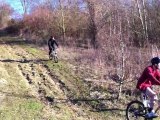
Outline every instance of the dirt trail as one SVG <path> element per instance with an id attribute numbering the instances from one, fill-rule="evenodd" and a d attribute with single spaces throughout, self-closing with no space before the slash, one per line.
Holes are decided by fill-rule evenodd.
<path id="1" fill-rule="evenodd" d="M 56 80 L 53 79 L 53 77 L 50 72 L 42 63 L 43 62 L 36 62 L 37 57 L 36 59 L 32 54 L 30 54 L 23 49 L 17 46 L 0 45 L 1 49 L 1 53 L 2 52 L 6 54 L 1 54 L 0 63 L 0 68 L 5 72 L 6 75 L 8 72 L 4 66 L 9 65 L 14 66 L 19 69 L 16 69 L 16 71 L 18 71 L 19 76 L 23 77 L 22 78 L 28 86 L 32 91 L 32 94 L 38 98 L 39 99 L 45 102 L 54 102 L 55 96 L 59 98 L 60 99 L 66 99 L 65 95 L 62 88 L 61 87 L 61 83 Z"/>

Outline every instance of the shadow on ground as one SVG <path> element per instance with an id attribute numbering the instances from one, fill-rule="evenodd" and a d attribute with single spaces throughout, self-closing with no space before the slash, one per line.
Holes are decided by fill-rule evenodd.
<path id="1" fill-rule="evenodd" d="M 47 61 L 49 61 L 49 59 L 39 59 L 27 60 L 28 59 L 20 60 L 14 60 L 10 59 L 6 59 L 4 60 L 0 60 L 0 62 L 11 63 L 16 63 L 14 62 L 23 63 L 37 63 Z"/>
<path id="2" fill-rule="evenodd" d="M 31 98 L 29 99 L 33 98 L 37 98 L 34 96 L 21 94 L 17 94 L 12 92 L 5 92 L 1 90 L 0 89 L 0 94 L 5 94 L 3 95 L 13 97 L 24 98 L 28 99 Z"/>
<path id="3" fill-rule="evenodd" d="M 110 101 L 114 99 L 115 98 L 104 99 L 106 98 L 100 99 L 89 99 L 83 98 L 83 99 L 81 98 L 77 99 L 79 98 L 75 99 L 55 99 L 52 97 L 53 98 L 49 97 L 46 97 L 46 99 L 49 103 L 50 101 L 51 106 L 52 104 L 56 105 L 54 104 L 59 104 L 71 102 L 73 104 L 75 104 L 79 106 L 84 103 L 90 106 L 91 106 L 92 109 L 89 111 L 94 112 L 103 112 L 107 111 L 114 112 L 112 111 L 117 112 L 121 112 L 125 111 L 124 109 L 116 108 L 109 108 L 108 110 L 107 106 L 102 103 L 102 101 Z M 99 103 L 97 105 L 96 107 L 91 104 L 91 103 L 95 101 Z"/>
<path id="4" fill-rule="evenodd" d="M 35 43 L 31 41 L 16 39 L 18 40 L 6 40 L 0 41 L 0 44 L 4 44 L 13 45 L 25 45 L 23 44 L 27 45 L 26 44 L 30 45 Z"/>

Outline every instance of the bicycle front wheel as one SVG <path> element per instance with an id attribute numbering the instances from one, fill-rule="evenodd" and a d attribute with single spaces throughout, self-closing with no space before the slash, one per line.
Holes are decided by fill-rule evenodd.
<path id="1" fill-rule="evenodd" d="M 127 120 L 144 120 L 145 118 L 144 117 L 146 113 L 146 110 L 143 103 L 139 101 L 133 101 L 129 103 L 126 110 L 126 116 Z"/>
<path id="2" fill-rule="evenodd" d="M 54 62 L 57 63 L 58 63 L 58 57 L 56 56 L 54 56 Z"/>

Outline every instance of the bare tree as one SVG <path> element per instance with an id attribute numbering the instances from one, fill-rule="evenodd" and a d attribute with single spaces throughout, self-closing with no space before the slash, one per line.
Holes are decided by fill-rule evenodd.
<path id="1" fill-rule="evenodd" d="M 27 12 L 27 5 L 28 7 L 26 0 L 20 0 L 21 4 L 23 8 L 24 14 L 24 18 L 26 16 Z"/>
<path id="2" fill-rule="evenodd" d="M 30 8 L 31 8 L 32 2 L 35 2 L 37 0 L 20 0 L 23 10 L 24 14 L 23 12 L 24 19 L 26 17 L 27 13 L 28 13 Z"/>
<path id="3" fill-rule="evenodd" d="M 144 0 L 142 1 L 136 0 L 137 10 L 138 8 L 138 13 L 141 23 L 143 31 L 144 40 L 148 41 L 146 42 L 148 43 L 149 42 L 148 39 L 148 27 L 147 16 L 146 5 L 146 1 Z"/>
<path id="4" fill-rule="evenodd" d="M 148 35 L 148 23 L 147 18 L 148 14 L 147 16 L 146 4 L 146 0 L 143 0 L 143 6 L 144 16 L 145 30 L 145 37 L 147 41 L 149 40 Z"/>
<path id="5" fill-rule="evenodd" d="M 91 45 L 94 47 L 92 48 L 97 48 L 97 43 L 96 39 L 97 31 L 97 27 L 95 21 L 95 6 L 93 1 L 91 0 L 86 0 L 88 7 L 89 13 L 89 17 L 90 23 L 89 28 L 91 39 Z"/>
<path id="6" fill-rule="evenodd" d="M 4 3 L 2 4 L 0 4 L 0 27 L 6 27 L 7 25 L 7 23 L 10 19 L 11 13 L 12 15 L 13 10 L 8 4 Z"/>
<path id="7" fill-rule="evenodd" d="M 63 37 L 63 41 L 65 41 L 65 34 L 66 32 L 65 21 L 64 8 L 63 2 L 60 0 L 59 1 L 61 13 L 61 25 Z"/>

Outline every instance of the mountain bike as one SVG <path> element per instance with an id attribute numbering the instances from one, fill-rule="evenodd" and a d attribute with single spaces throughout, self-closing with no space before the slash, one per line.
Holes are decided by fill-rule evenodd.
<path id="1" fill-rule="evenodd" d="M 146 114 L 150 112 L 151 112 L 151 110 L 149 106 L 149 100 L 147 95 L 143 93 L 142 94 L 142 101 L 137 100 L 133 101 L 132 101 L 127 105 L 126 112 L 126 119 L 129 120 L 152 120 L 155 118 L 149 118 L 151 119 L 145 118 L 145 116 Z M 160 108 L 160 107 L 159 105 L 155 111 L 157 114 L 157 112 Z"/>
<path id="2" fill-rule="evenodd" d="M 55 61 L 53 62 L 58 63 L 58 58 L 57 51 L 56 50 L 52 50 L 51 55 L 50 53 L 49 59 Z"/>

